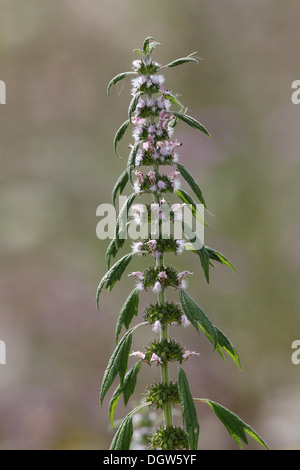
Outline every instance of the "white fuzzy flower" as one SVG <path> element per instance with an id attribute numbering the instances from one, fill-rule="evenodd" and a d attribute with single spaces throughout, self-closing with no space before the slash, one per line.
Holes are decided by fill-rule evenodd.
<path id="1" fill-rule="evenodd" d="M 156 281 L 153 288 L 153 292 L 157 293 L 161 292 L 162 288 L 161 284 L 158 280 L 157 283 Z"/>
<path id="2" fill-rule="evenodd" d="M 162 364 L 161 358 L 154 353 L 153 353 L 150 360 L 150 363 L 152 363 L 156 362 L 157 365 Z"/>
<path id="3" fill-rule="evenodd" d="M 190 321 L 187 319 L 186 315 L 182 315 L 181 318 L 181 324 L 185 327 L 189 326 L 190 325 Z"/>
<path id="4" fill-rule="evenodd" d="M 140 358 L 142 360 L 146 359 L 145 358 L 145 354 L 140 351 L 135 351 L 131 353 L 130 356 L 132 356 Z"/>
<path id="5" fill-rule="evenodd" d="M 132 247 L 132 253 L 137 254 L 141 254 L 141 250 L 143 245 L 143 242 L 135 242 L 131 245 Z"/>
<path id="6" fill-rule="evenodd" d="M 168 277 L 165 271 L 161 271 L 160 273 L 159 271 L 158 277 L 162 284 L 164 283 L 164 282 L 167 278 Z"/>
<path id="7" fill-rule="evenodd" d="M 155 332 L 160 332 L 162 327 L 161 324 L 162 323 L 159 320 L 155 321 L 155 322 L 152 329 Z"/>
<path id="8" fill-rule="evenodd" d="M 127 275 L 129 276 L 133 276 L 137 277 L 137 279 L 141 281 L 142 280 L 144 280 L 144 277 L 143 272 L 139 271 L 135 271 L 137 272 L 132 272 Z"/>
<path id="9" fill-rule="evenodd" d="M 184 251 L 185 247 L 185 241 L 183 240 L 176 240 L 176 246 L 177 244 L 176 252 L 177 254 L 181 254 Z"/>
<path id="10" fill-rule="evenodd" d="M 195 351 L 187 350 L 183 353 L 183 360 L 185 361 L 190 357 L 194 355 L 200 355 L 200 353 L 196 353 Z"/>

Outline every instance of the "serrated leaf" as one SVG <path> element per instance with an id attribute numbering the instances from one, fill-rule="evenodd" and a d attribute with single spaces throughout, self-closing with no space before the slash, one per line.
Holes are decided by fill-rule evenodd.
<path id="1" fill-rule="evenodd" d="M 123 392 L 124 404 L 126 406 L 128 402 L 130 397 L 133 393 L 136 385 L 137 376 L 141 366 L 141 361 L 134 363 L 130 370 L 126 373 L 122 387 L 119 385 L 115 391 L 111 399 L 109 406 L 109 414 L 111 425 L 114 428 L 114 415 L 117 404 Z"/>
<path id="2" fill-rule="evenodd" d="M 117 148 L 118 144 L 123 137 L 130 123 L 130 120 L 128 119 L 122 124 L 116 133 L 113 144 L 114 150 L 116 154 L 119 158 L 121 158 L 118 152 Z"/>
<path id="3" fill-rule="evenodd" d="M 123 337 L 118 344 L 115 349 L 110 359 L 107 367 L 104 374 L 101 387 L 100 394 L 100 402 L 102 406 L 102 404 L 106 394 L 109 389 L 114 381 L 118 373 L 120 377 L 120 383 L 122 387 L 125 374 L 127 369 L 128 359 L 132 342 L 132 335 L 134 328 L 131 328 Z"/>
<path id="4" fill-rule="evenodd" d="M 216 250 L 207 246 L 205 247 L 209 255 L 209 258 L 219 262 L 222 264 L 226 265 L 232 269 L 234 272 L 235 270 L 235 269 L 231 262 L 221 253 Z"/>
<path id="5" fill-rule="evenodd" d="M 184 222 L 183 221 L 182 227 L 183 225 L 183 231 L 191 243 L 193 248 L 192 249 L 188 248 L 190 252 L 191 251 L 195 253 L 199 256 L 200 261 L 207 283 L 209 283 L 209 256 L 207 251 L 201 240 L 200 240 L 198 236 L 189 226 L 189 225 Z M 197 248 L 197 247 L 201 246 L 201 248 Z"/>
<path id="6" fill-rule="evenodd" d="M 107 92 L 108 96 L 110 92 L 112 86 L 116 84 L 120 81 L 127 77 L 127 76 L 132 74 L 136 74 L 135 72 L 131 71 L 127 72 L 124 72 L 117 75 L 112 79 L 110 81 L 107 87 Z"/>
<path id="7" fill-rule="evenodd" d="M 204 133 L 206 136 L 210 138 L 211 137 L 209 133 L 205 127 L 195 119 L 193 117 L 177 112 L 172 112 L 173 115 L 177 118 L 181 120 L 193 128 L 197 129 Z"/>
<path id="8" fill-rule="evenodd" d="M 98 310 L 99 308 L 99 297 L 102 290 L 105 285 L 106 290 L 107 289 L 111 290 L 116 282 L 121 279 L 123 273 L 132 259 L 133 254 L 131 253 L 124 256 L 113 265 L 109 270 L 103 277 L 100 282 L 98 286 L 96 296 L 96 302 Z"/>
<path id="9" fill-rule="evenodd" d="M 199 200 L 204 206 L 206 208 L 208 207 L 207 206 L 203 196 L 200 188 L 196 182 L 193 177 L 185 167 L 181 164 L 177 163 L 177 168 L 183 178 L 184 178 Z"/>
<path id="10" fill-rule="evenodd" d="M 224 359 L 223 348 L 231 358 L 238 366 L 241 370 L 242 369 L 240 359 L 237 351 L 230 341 L 224 334 L 222 331 L 215 326 L 215 329 L 217 333 L 217 350 L 222 358 L 223 359 Z M 208 338 L 212 341 L 212 340 L 208 334 L 204 332 Z"/>
<path id="11" fill-rule="evenodd" d="M 196 401 L 200 401 L 208 404 L 225 427 L 230 435 L 236 442 L 241 449 L 243 448 L 242 443 L 243 441 L 248 446 L 248 441 L 246 433 L 252 437 L 256 441 L 266 449 L 269 450 L 269 448 L 262 438 L 247 424 L 242 420 L 234 413 L 229 410 L 223 406 L 211 400 L 205 399 L 195 399 Z"/>
<path id="12" fill-rule="evenodd" d="M 125 301 L 121 309 L 117 323 L 116 328 L 115 336 L 117 342 L 121 331 L 123 324 L 127 330 L 128 329 L 133 317 L 138 315 L 139 297 L 139 291 L 136 287 L 129 295 Z"/>
<path id="13" fill-rule="evenodd" d="M 178 391 L 182 409 L 182 414 L 183 424 L 187 433 L 187 435 L 189 446 L 189 450 L 197 450 L 199 433 L 199 425 L 198 421 L 197 414 L 192 396 L 190 390 L 186 375 L 183 369 L 180 366 L 179 370 L 178 381 Z"/>
<path id="14" fill-rule="evenodd" d="M 142 91 L 138 92 L 137 92 L 133 97 L 129 105 L 128 112 L 128 116 L 130 121 L 131 121 L 132 113 L 134 113 L 136 109 L 140 96 L 145 93 Z"/>
<path id="15" fill-rule="evenodd" d="M 128 181 L 128 174 L 127 169 L 125 169 L 116 182 L 112 192 L 112 198 L 113 204 L 115 207 L 116 198 L 118 193 L 121 195 Z"/>
<path id="16" fill-rule="evenodd" d="M 149 44 L 152 39 L 153 41 L 153 38 L 149 36 L 145 39 L 143 44 L 142 49 L 144 55 L 148 55 L 149 53 Z"/>
<path id="17" fill-rule="evenodd" d="M 127 167 L 127 171 L 128 177 L 131 183 L 132 183 L 132 172 L 134 169 L 135 168 L 136 156 L 139 148 L 140 142 L 137 142 L 132 148 L 128 158 Z"/>
<path id="18" fill-rule="evenodd" d="M 173 67 L 187 63 L 191 62 L 198 63 L 198 61 L 196 58 L 189 56 L 187 57 L 185 57 L 177 59 L 164 66 L 163 68 L 169 68 Z"/>
<path id="19" fill-rule="evenodd" d="M 202 330 L 210 340 L 212 342 L 214 349 L 217 347 L 218 341 L 218 337 L 217 332 L 215 327 L 208 317 L 205 313 L 185 290 L 180 289 L 180 299 L 183 310 L 185 314 L 188 319 L 196 329 L 199 332 L 198 324 Z"/>
<path id="20" fill-rule="evenodd" d="M 110 447 L 110 450 L 116 451 L 123 450 L 129 450 L 132 438 L 133 432 L 132 416 L 130 415 L 129 415 L 124 418 L 119 427 L 114 437 Z"/>

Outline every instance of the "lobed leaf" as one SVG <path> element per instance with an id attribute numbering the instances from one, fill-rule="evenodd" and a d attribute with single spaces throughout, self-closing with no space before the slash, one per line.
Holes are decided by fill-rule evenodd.
<path id="1" fill-rule="evenodd" d="M 103 277 L 100 282 L 98 286 L 96 296 L 96 302 L 98 310 L 99 308 L 99 297 L 102 290 L 105 285 L 106 290 L 107 289 L 111 290 L 116 282 L 121 279 L 123 273 L 132 259 L 133 254 L 131 253 L 124 256 L 115 263 Z"/>
<path id="2" fill-rule="evenodd" d="M 246 434 L 248 434 L 256 441 L 266 449 L 269 449 L 267 445 L 261 437 L 247 424 L 242 420 L 234 413 L 229 410 L 223 406 L 211 400 L 205 399 L 195 399 L 195 401 L 203 402 L 208 404 L 225 427 L 230 435 L 236 442 L 241 449 L 243 448 L 242 443 L 243 441 L 248 446 L 248 440 Z"/>
<path id="3" fill-rule="evenodd" d="M 221 263 L 222 264 L 226 265 L 232 269 L 234 272 L 235 270 L 235 269 L 231 262 L 222 254 L 216 250 L 207 246 L 205 247 L 208 253 L 210 259 L 212 259 Z"/>
<path id="4" fill-rule="evenodd" d="M 183 424 L 187 433 L 187 435 L 189 446 L 189 450 L 197 450 L 198 441 L 199 433 L 199 425 L 198 421 L 197 414 L 192 396 L 190 390 L 186 375 L 183 369 L 180 366 L 179 370 L 178 381 L 178 391 L 182 409 L 182 414 Z"/>
<path id="5" fill-rule="evenodd" d="M 237 351 L 230 341 L 224 334 L 224 333 L 215 326 L 215 329 L 217 333 L 217 350 L 222 358 L 223 359 L 224 359 L 223 348 L 231 358 L 238 366 L 241 370 L 242 368 L 239 356 Z M 204 331 L 204 333 L 212 342 L 212 339 L 208 333 Z"/>
<path id="6" fill-rule="evenodd" d="M 177 118 L 181 120 L 193 128 L 200 130 L 202 132 L 210 138 L 211 137 L 209 133 L 205 127 L 195 119 L 193 117 L 177 112 L 172 112 L 173 115 Z"/>
<path id="7" fill-rule="evenodd" d="M 185 314 L 188 319 L 199 333 L 198 323 L 202 330 L 210 340 L 212 343 L 215 350 L 218 344 L 218 335 L 215 327 L 213 324 L 204 312 L 186 291 L 181 288 L 179 294 L 182 307 Z"/>

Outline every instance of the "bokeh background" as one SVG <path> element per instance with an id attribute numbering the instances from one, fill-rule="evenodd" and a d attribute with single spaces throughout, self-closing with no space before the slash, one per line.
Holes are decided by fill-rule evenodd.
<path id="1" fill-rule="evenodd" d="M 273 449 L 300 449 L 300 367 L 291 362 L 291 342 L 300 338 L 299 293 L 300 256 L 299 187 L 300 108 L 291 103 L 291 82 L 300 78 L 299 57 L 299 1 L 266 0 L 226 0 L 169 0 L 148 2 L 131 0 L 42 0 L 0 0 L 0 79 L 6 82 L 8 104 L 0 106 L 1 165 L 0 170 L 0 339 L 6 342 L 7 365 L 0 365 L 0 449 L 107 449 L 114 433 L 109 426 L 107 408 L 110 393 L 101 409 L 98 399 L 102 376 L 114 346 L 114 331 L 119 310 L 132 287 L 132 279 L 125 276 L 111 293 L 102 293 L 100 313 L 95 309 L 95 290 L 105 271 L 104 257 L 108 242 L 96 238 L 96 209 L 99 204 L 110 201 L 112 187 L 126 164 L 128 140 L 119 145 L 124 157 L 121 161 L 113 153 L 112 142 L 115 132 L 126 117 L 130 94 L 129 79 L 106 96 L 106 84 L 116 74 L 130 69 L 134 48 L 140 47 L 148 34 L 163 45 L 156 49 L 155 59 L 162 64 L 195 51 L 204 59 L 199 65 L 189 64 L 165 72 L 167 88 L 178 94 L 193 116 L 201 121 L 213 135 L 211 140 L 181 123 L 176 127 L 177 138 L 183 142 L 179 157 L 200 184 L 213 216 L 207 215 L 206 243 L 227 255 L 236 267 L 236 273 L 220 265 L 212 271 L 210 285 L 206 285 L 197 258 L 187 253 L 178 264 L 195 272 L 189 283 L 189 291 L 220 329 L 226 333 L 239 352 L 243 368 L 242 373 L 228 357 L 223 361 L 204 336 L 191 329 L 171 331 L 184 345 L 202 353 L 185 364 L 194 395 L 212 399 L 231 409 L 252 426 Z M 239 449 L 206 405 L 197 405 L 201 431 L 198 449 Z M 158 369 L 145 366 L 141 370 L 134 400 L 138 400 L 148 383 L 158 379 Z M 141 347 L 154 336 L 151 331 L 139 329 L 134 336 L 133 349 Z M 125 409 L 120 401 L 116 413 L 117 419 L 125 416 Z M 259 448 L 250 438 L 250 449 Z M 141 307 L 148 298 L 141 296 Z"/>

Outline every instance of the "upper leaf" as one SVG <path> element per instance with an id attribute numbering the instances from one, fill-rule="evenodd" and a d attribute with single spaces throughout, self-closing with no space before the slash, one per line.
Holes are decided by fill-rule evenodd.
<path id="1" fill-rule="evenodd" d="M 149 44 L 151 40 L 152 40 L 154 39 L 150 36 L 145 39 L 142 47 L 142 51 L 144 55 L 148 55 L 149 53 Z"/>
<path id="2" fill-rule="evenodd" d="M 103 277 L 99 284 L 97 289 L 96 300 L 97 306 L 99 310 L 99 297 L 102 290 L 104 286 L 110 291 L 116 282 L 121 279 L 123 273 L 133 257 L 133 253 L 131 253 L 124 256 L 113 265 L 109 270 Z"/>
<path id="3" fill-rule="evenodd" d="M 212 342 L 214 349 L 217 347 L 218 338 L 216 328 L 207 316 L 203 311 L 186 291 L 180 288 L 180 299 L 183 310 L 186 315 L 188 319 L 196 329 L 199 333 L 198 323 L 201 328 L 206 334 Z"/>
<path id="4" fill-rule="evenodd" d="M 112 194 L 112 198 L 113 204 L 115 207 L 116 198 L 118 193 L 118 191 L 121 195 L 128 181 L 128 172 L 126 168 L 121 175 L 119 177 L 113 189 Z"/>
<path id="5" fill-rule="evenodd" d="M 107 94 L 109 95 L 111 87 L 116 84 L 120 81 L 124 79 L 127 76 L 132 74 L 136 74 L 135 72 L 131 71 L 127 72 L 125 72 L 121 73 L 116 76 L 111 80 L 110 81 L 107 87 Z"/>
<path id="6" fill-rule="evenodd" d="M 189 450 L 197 450 L 198 441 L 199 433 L 199 425 L 198 421 L 197 414 L 192 396 L 190 390 L 186 375 L 183 369 L 180 366 L 179 370 L 178 381 L 178 391 L 182 409 L 182 414 L 183 422 L 187 435 L 189 446 Z"/>
<path id="7" fill-rule="evenodd" d="M 125 301 L 121 309 L 117 323 L 115 336 L 117 341 L 123 325 L 128 329 L 132 320 L 132 318 L 138 314 L 139 298 L 139 291 L 136 287 L 129 295 Z"/>
<path id="8" fill-rule="evenodd" d="M 183 64 L 191 62 L 198 63 L 198 60 L 194 57 L 192 57 L 192 54 L 189 56 L 177 59 L 164 66 L 163 68 L 169 68 L 177 66 Z"/>
<path id="9" fill-rule="evenodd" d="M 226 265 L 232 269 L 234 272 L 235 270 L 235 269 L 231 262 L 221 253 L 216 250 L 207 246 L 205 247 L 208 253 L 209 257 L 209 258 L 219 262 L 222 264 Z"/>
<path id="10" fill-rule="evenodd" d="M 118 144 L 123 137 L 130 123 L 130 120 L 128 119 L 122 124 L 116 133 L 116 134 L 114 138 L 113 146 L 116 154 L 119 158 L 121 158 L 118 152 L 117 147 Z"/>
<path id="11" fill-rule="evenodd" d="M 204 206 L 206 209 L 207 207 L 205 201 L 200 188 L 196 182 L 193 177 L 185 167 L 181 164 L 177 163 L 177 168 L 181 175 L 187 182 L 199 200 Z"/>
<path id="12" fill-rule="evenodd" d="M 206 128 L 195 119 L 193 117 L 189 116 L 188 115 L 173 111 L 172 114 L 177 118 L 181 120 L 190 126 L 201 131 L 202 132 L 210 138 L 211 137 L 209 133 Z"/>
<path id="13" fill-rule="evenodd" d="M 241 449 L 243 448 L 242 443 L 243 441 L 247 446 L 248 444 L 246 433 L 248 434 L 267 450 L 269 449 L 267 445 L 261 437 L 247 424 L 243 421 L 235 414 L 226 408 L 219 404 L 213 401 L 206 399 L 196 399 L 195 400 L 207 403 L 214 412 L 219 419 L 223 424 L 231 436 L 236 442 Z"/>

